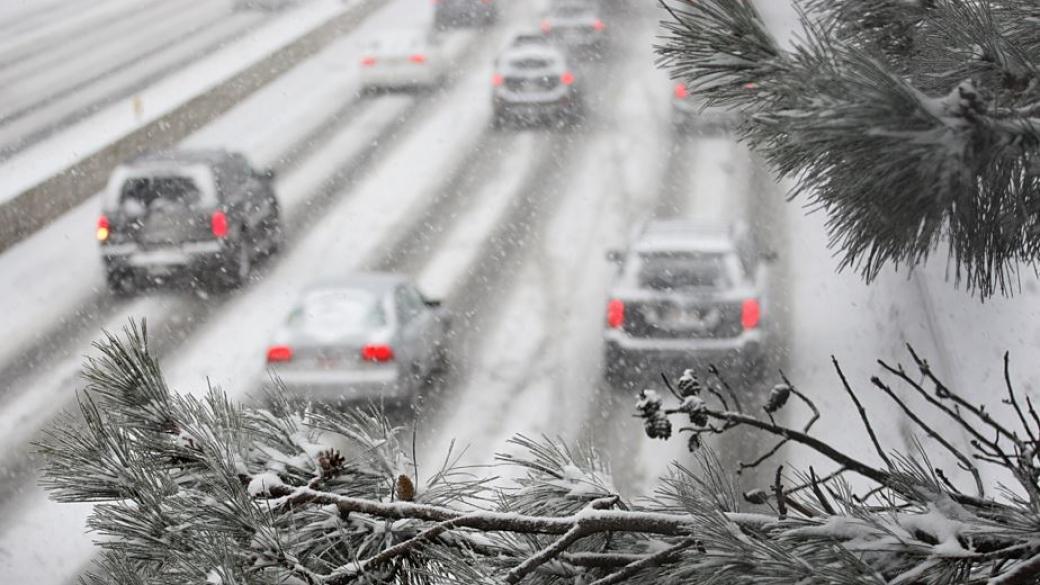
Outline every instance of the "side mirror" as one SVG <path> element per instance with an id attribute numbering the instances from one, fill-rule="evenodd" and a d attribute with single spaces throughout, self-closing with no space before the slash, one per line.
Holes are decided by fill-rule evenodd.
<path id="1" fill-rule="evenodd" d="M 617 264 L 621 264 L 624 259 L 624 253 L 619 250 L 610 250 L 606 252 L 606 257 L 609 262 Z"/>
<path id="2" fill-rule="evenodd" d="M 768 263 L 772 263 L 776 262 L 779 258 L 779 254 L 774 250 L 765 250 L 760 253 L 760 258 L 762 262 Z"/>
<path id="3" fill-rule="evenodd" d="M 428 308 L 433 309 L 438 309 L 442 307 L 442 300 L 433 300 L 424 298 L 424 303 Z"/>
<path id="4" fill-rule="evenodd" d="M 276 179 L 277 175 L 276 171 L 272 168 L 265 168 L 257 171 L 256 176 L 261 179 L 267 181 L 273 181 Z"/>

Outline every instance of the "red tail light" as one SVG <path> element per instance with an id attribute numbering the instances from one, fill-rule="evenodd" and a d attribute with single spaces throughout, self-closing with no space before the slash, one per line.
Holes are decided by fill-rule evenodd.
<path id="1" fill-rule="evenodd" d="M 573 74 L 570 72 L 564 72 L 561 76 L 560 81 L 565 85 L 569 86 L 573 84 L 575 79 Z"/>
<path id="2" fill-rule="evenodd" d="M 286 345 L 276 345 L 270 347 L 267 351 L 267 363 L 273 363 L 288 362 L 292 360 L 293 356 L 293 351 L 291 347 Z"/>
<path id="3" fill-rule="evenodd" d="M 371 56 L 366 56 L 361 59 L 361 65 L 365 67 L 370 67 L 375 65 L 376 61 L 375 57 Z"/>
<path id="4" fill-rule="evenodd" d="M 420 64 L 425 63 L 427 59 L 425 54 L 412 54 L 409 59 L 413 63 Z"/>
<path id="5" fill-rule="evenodd" d="M 101 215 L 98 220 L 97 224 L 96 235 L 98 241 L 106 241 L 110 234 L 110 224 L 107 216 Z"/>
<path id="6" fill-rule="evenodd" d="M 214 236 L 222 239 L 228 235 L 229 227 L 226 214 L 221 209 L 213 212 L 211 219 L 211 230 Z"/>
<path id="7" fill-rule="evenodd" d="M 625 306 L 622 300 L 616 299 L 612 299 L 608 302 L 607 309 L 607 323 L 610 328 L 616 329 L 622 327 L 625 319 Z"/>
<path id="8" fill-rule="evenodd" d="M 744 329 L 752 329 L 757 328 L 760 323 L 761 315 L 761 308 L 758 299 L 746 299 L 742 305 L 741 322 Z"/>
<path id="9" fill-rule="evenodd" d="M 493 86 L 498 87 L 504 84 L 504 79 L 502 75 L 496 73 L 492 77 L 492 82 Z"/>
<path id="10" fill-rule="evenodd" d="M 552 24 L 547 20 L 542 20 L 540 24 L 540 28 L 543 33 L 548 34 L 552 29 Z"/>
<path id="11" fill-rule="evenodd" d="M 674 94 L 675 98 L 682 100 L 688 96 L 688 91 L 687 87 L 685 83 L 676 83 L 674 90 Z"/>
<path id="12" fill-rule="evenodd" d="M 394 353 L 391 346 L 383 344 L 372 344 L 363 346 L 361 353 L 362 359 L 366 361 L 379 362 L 388 362 L 394 360 Z"/>
<path id="13" fill-rule="evenodd" d="M 598 19 L 594 22 L 593 26 L 595 30 L 599 32 L 603 31 L 606 27 L 605 23 L 602 20 Z"/>

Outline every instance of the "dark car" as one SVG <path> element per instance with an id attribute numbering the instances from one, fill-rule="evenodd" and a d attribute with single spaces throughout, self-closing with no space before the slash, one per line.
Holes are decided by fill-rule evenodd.
<path id="1" fill-rule="evenodd" d="M 618 264 L 616 279 L 610 289 L 606 311 L 605 350 L 605 370 L 607 381 L 616 384 L 630 378 L 656 377 L 661 373 L 713 365 L 739 380 L 757 380 L 765 363 L 766 336 L 766 270 L 762 259 L 770 256 L 759 251 L 750 233 L 739 224 L 731 227 L 685 220 L 651 221 L 636 237 L 627 250 L 610 253 L 610 258 Z"/>
<path id="2" fill-rule="evenodd" d="M 423 386 L 448 366 L 451 319 L 439 302 L 427 300 L 405 276 L 382 273 L 363 273 L 313 286 L 304 292 L 291 310 L 284 324 L 274 337 L 267 353 L 267 363 L 273 374 L 278 376 L 291 397 L 311 402 L 330 404 L 361 400 L 409 402 L 416 397 Z"/>
<path id="3" fill-rule="evenodd" d="M 593 2 L 559 2 L 553 5 L 543 17 L 540 25 L 542 33 L 553 42 L 575 51 L 593 54 L 605 47 L 607 40 L 606 24 L 600 16 L 597 7 Z"/>
<path id="4" fill-rule="evenodd" d="M 433 0 L 434 8 L 434 25 L 439 28 L 448 28 L 479 25 L 489 26 L 497 20 L 497 4 L 499 0 Z"/>
<path id="5" fill-rule="evenodd" d="M 522 34 L 517 36 L 495 61 L 495 70 L 493 76 L 493 126 L 497 128 L 504 126 L 508 122 L 540 122 L 573 123 L 581 120 L 584 113 L 584 104 L 581 91 L 581 83 L 573 72 L 563 51 L 543 40 L 537 41 L 531 34 Z"/>
<path id="6" fill-rule="evenodd" d="M 125 294 L 146 283 L 166 283 L 183 276 L 215 288 L 235 288 L 247 281 L 256 260 L 278 250 L 282 236 L 278 202 L 272 184 L 274 171 L 258 171 L 240 154 L 217 150 L 179 150 L 145 155 L 116 168 L 103 195 L 102 212 L 98 222 L 97 233 L 109 287 L 114 293 Z"/>

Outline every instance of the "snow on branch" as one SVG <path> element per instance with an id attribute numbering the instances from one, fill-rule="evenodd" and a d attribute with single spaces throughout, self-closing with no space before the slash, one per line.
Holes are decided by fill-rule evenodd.
<path id="1" fill-rule="evenodd" d="M 983 297 L 1013 293 L 1020 265 L 1036 266 L 1040 253 L 1040 141 L 1040 36 L 1035 25 L 1040 9 L 1032 2 L 984 2 L 953 0 L 907 2 L 903 0 L 809 1 L 801 15 L 801 34 L 790 48 L 780 48 L 750 0 L 661 0 L 665 9 L 664 34 L 656 48 L 660 65 L 708 103 L 744 112 L 741 137 L 781 175 L 795 180 L 792 196 L 801 196 L 827 213 L 831 246 L 839 251 L 843 267 L 856 269 L 870 282 L 887 266 L 911 268 L 926 261 L 940 246 L 947 247 L 956 280 Z"/>
<path id="2" fill-rule="evenodd" d="M 970 496 L 923 454 L 912 456 L 887 451 L 873 432 L 878 461 L 859 460 L 814 434 L 811 423 L 790 428 L 774 418 L 795 398 L 808 406 L 813 418 L 825 416 L 808 395 L 786 378 L 762 399 L 757 413 L 743 408 L 715 370 L 704 381 L 690 371 L 665 383 L 677 406 L 662 391 L 648 404 L 645 391 L 636 413 L 657 420 L 645 429 L 655 437 L 662 417 L 685 419 L 675 432 L 701 438 L 746 426 L 774 439 L 804 445 L 839 469 L 821 477 L 811 467 L 794 481 L 778 466 L 773 484 L 738 495 L 726 463 L 699 440 L 689 442 L 696 466 L 676 465 L 651 498 L 634 500 L 616 491 L 602 456 L 587 446 L 572 447 L 546 438 L 518 437 L 497 465 L 514 465 L 520 476 L 508 486 L 489 483 L 490 468 L 457 468 L 450 452 L 440 469 L 422 479 L 399 430 L 377 411 L 297 411 L 274 396 L 272 409 L 251 409 L 233 403 L 216 389 L 203 401 L 170 393 L 140 329 L 130 328 L 125 340 L 112 336 L 99 349 L 112 359 L 93 364 L 106 387 L 85 392 L 81 405 L 86 423 L 55 429 L 44 446 L 46 484 L 59 500 L 97 502 L 89 524 L 100 536 L 102 575 L 91 584 L 300 583 L 327 585 L 358 583 L 600 583 L 724 582 L 737 584 L 817 582 L 836 583 L 1033 583 L 1040 577 L 1040 499 L 1038 495 L 1040 419 L 1030 399 L 1017 394 L 1005 360 L 1007 421 L 970 402 L 936 377 L 926 361 L 910 349 L 915 375 L 898 365 L 880 364 L 888 379 L 869 387 L 897 400 L 884 389 L 901 383 L 974 437 L 969 464 L 1001 466 L 1019 481 L 1021 490 L 996 497 L 989 488 Z M 845 479 L 856 473 L 874 487 L 858 495 Z M 862 404 L 836 361 L 840 381 L 855 404 Z M 778 448 L 771 444 L 753 464 L 766 465 Z M 910 419 L 929 437 L 928 417 Z"/>

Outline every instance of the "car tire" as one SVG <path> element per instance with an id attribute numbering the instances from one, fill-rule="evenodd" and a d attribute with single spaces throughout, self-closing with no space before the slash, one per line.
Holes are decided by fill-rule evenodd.
<path id="1" fill-rule="evenodd" d="M 503 113 L 498 110 L 493 111 L 491 126 L 493 130 L 502 130 L 505 126 L 505 117 Z"/>
<path id="2" fill-rule="evenodd" d="M 279 210 L 275 206 L 275 210 L 271 217 L 265 222 L 264 228 L 267 239 L 267 247 L 265 251 L 265 256 L 270 256 L 275 254 L 280 251 L 284 243 L 284 233 Z"/>
<path id="3" fill-rule="evenodd" d="M 608 345 L 604 352 L 604 359 L 603 372 L 604 382 L 611 387 L 616 388 L 620 388 L 626 380 L 626 372 L 621 357 L 620 352 Z"/>
<path id="4" fill-rule="evenodd" d="M 219 290 L 231 290 L 241 288 L 247 282 L 252 270 L 252 257 L 249 251 L 248 239 L 243 237 L 229 248 L 229 253 L 218 270 L 216 281 Z"/>
<path id="5" fill-rule="evenodd" d="M 131 296 L 137 292 L 138 286 L 136 276 L 132 270 L 108 267 L 106 270 L 106 281 L 109 291 L 116 296 L 125 297 Z"/>

